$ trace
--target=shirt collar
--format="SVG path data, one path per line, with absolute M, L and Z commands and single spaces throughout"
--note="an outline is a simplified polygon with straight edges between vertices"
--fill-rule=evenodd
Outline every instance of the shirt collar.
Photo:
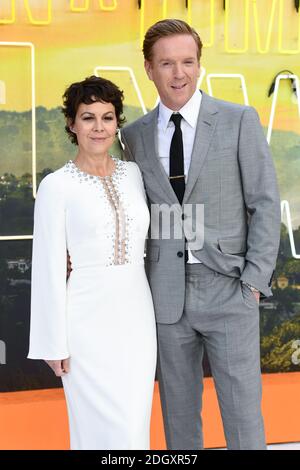
M 202 98 L 202 94 L 200 90 L 197 89 L 188 102 L 178 111 L 189 125 L 194 128 L 196 127 L 199 112 Z M 159 112 L 158 121 L 160 126 L 163 131 L 166 131 L 170 120 L 170 116 L 175 112 L 167 107 L 160 101 L 159 104 Z

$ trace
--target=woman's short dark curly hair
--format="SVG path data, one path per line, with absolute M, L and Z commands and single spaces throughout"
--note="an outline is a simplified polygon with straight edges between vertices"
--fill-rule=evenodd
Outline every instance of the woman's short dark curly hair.
M 115 84 L 108 80 L 97 76 L 89 76 L 85 80 L 71 84 L 65 91 L 63 95 L 63 104 L 62 111 L 67 121 L 65 129 L 72 143 L 78 145 L 77 137 L 75 133 L 70 130 L 69 126 L 74 124 L 76 115 L 78 108 L 81 103 L 87 104 L 91 104 L 98 101 L 112 104 L 114 106 L 118 125 L 120 128 L 125 121 L 125 117 L 122 116 L 123 110 L 123 101 L 124 97 L 123 93 Z

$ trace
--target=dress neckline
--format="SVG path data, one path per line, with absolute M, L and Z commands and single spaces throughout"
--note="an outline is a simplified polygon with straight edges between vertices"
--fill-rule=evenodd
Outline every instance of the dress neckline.
M 117 173 L 119 168 L 119 159 L 111 155 L 110 158 L 114 161 L 115 167 L 113 171 L 110 175 L 101 176 L 88 173 L 80 169 L 74 161 L 70 159 L 67 163 L 70 167 L 71 167 L 79 174 L 84 177 L 92 178 L 105 179 L 113 178 Z

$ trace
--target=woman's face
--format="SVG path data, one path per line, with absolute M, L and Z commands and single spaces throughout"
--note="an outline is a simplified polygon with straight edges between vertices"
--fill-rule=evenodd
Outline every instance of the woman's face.
M 107 154 L 115 138 L 117 126 L 117 120 L 114 105 L 111 103 L 97 101 L 91 104 L 87 104 L 81 103 L 78 108 L 76 115 L 74 124 L 69 126 L 71 130 L 76 133 L 79 148 L 80 152 L 90 154 L 97 154 L 102 155 Z

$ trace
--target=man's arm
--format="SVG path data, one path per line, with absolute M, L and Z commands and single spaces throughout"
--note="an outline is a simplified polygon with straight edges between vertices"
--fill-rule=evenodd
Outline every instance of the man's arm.
M 256 288 L 266 297 L 273 295 L 270 288 L 273 274 L 275 268 L 280 238 L 280 227 L 281 219 L 279 194 L 276 175 L 269 147 L 263 132 L 258 115 L 255 109 L 248 106 L 243 113 L 241 120 L 238 153 L 245 203 L 249 216 L 249 222 L 247 242 L 246 264 L 240 280 Z

